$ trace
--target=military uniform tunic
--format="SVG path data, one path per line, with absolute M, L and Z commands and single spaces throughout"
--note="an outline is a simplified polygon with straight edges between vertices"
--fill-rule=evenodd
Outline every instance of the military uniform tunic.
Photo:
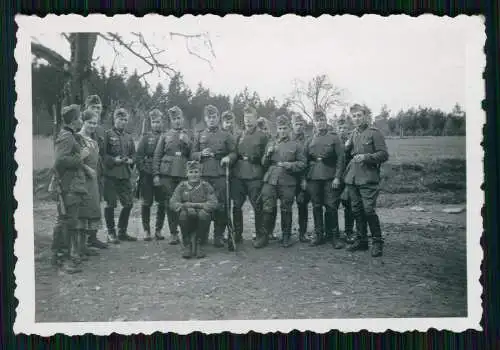
M 153 179 L 153 160 L 156 147 L 161 136 L 161 131 L 156 132 L 150 132 L 144 135 L 139 141 L 136 154 L 136 165 L 140 175 L 139 183 L 140 185 L 140 190 L 144 206 L 151 206 L 154 200 L 157 202 L 163 202 L 165 199 L 163 192 L 159 187 L 154 186 Z
M 103 159 L 104 165 L 103 169 L 104 181 L 104 198 L 109 207 L 116 207 L 117 199 L 119 199 L 123 207 L 131 207 L 133 203 L 133 193 L 131 178 L 132 166 L 125 163 L 116 163 L 114 158 L 118 156 L 135 159 L 135 145 L 131 136 L 129 133 L 112 128 L 106 131 L 103 143 Z
M 372 127 L 368 127 L 363 130 L 355 130 L 351 137 L 351 141 L 347 147 L 347 151 L 352 158 L 358 155 L 364 155 L 367 157 L 365 161 L 361 162 L 350 161 L 346 168 L 345 181 L 349 188 L 349 195 L 352 202 L 352 208 L 355 215 L 362 210 L 365 215 L 370 215 L 375 213 L 376 202 L 379 192 L 378 186 L 380 179 L 380 165 L 388 159 L 388 155 L 387 148 L 384 137 L 378 129 Z
M 241 235 L 243 231 L 243 218 L 242 207 L 248 195 L 255 214 L 255 228 L 256 232 L 262 229 L 260 223 L 262 207 L 262 203 L 259 199 L 262 187 L 262 181 L 264 174 L 264 169 L 261 162 L 268 140 L 268 136 L 255 127 L 253 129 L 244 131 L 237 141 L 237 157 L 233 169 L 233 177 L 231 183 L 232 198 L 234 202 L 233 213 L 234 228 L 237 235 Z
M 299 231 L 303 236 L 306 233 L 308 224 L 308 204 L 310 201 L 310 196 L 308 190 L 303 190 L 301 185 L 302 181 L 306 179 L 307 167 L 307 162 L 306 166 L 302 172 L 298 173 L 298 180 L 295 192 L 295 194 L 298 212 L 298 217 Z M 308 139 L 304 133 L 298 133 L 300 134 L 292 133 L 292 139 L 300 144 L 305 149 L 308 142 Z

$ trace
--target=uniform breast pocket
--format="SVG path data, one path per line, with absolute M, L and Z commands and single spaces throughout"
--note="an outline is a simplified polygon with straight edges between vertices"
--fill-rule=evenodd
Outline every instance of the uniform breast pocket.
M 296 159 L 295 155 L 295 151 L 291 150 L 292 151 L 286 151 L 285 154 L 284 159 L 285 157 L 285 161 L 291 162 L 296 160 L 295 157 Z

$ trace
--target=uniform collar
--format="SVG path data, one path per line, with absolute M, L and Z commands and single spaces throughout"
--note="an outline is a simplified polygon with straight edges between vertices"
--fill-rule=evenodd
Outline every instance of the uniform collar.
M 285 136 L 285 137 L 281 139 L 277 139 L 278 144 L 279 143 L 283 143 L 289 141 L 290 137 L 289 136 Z
M 304 134 L 303 132 L 301 133 L 293 133 L 293 139 L 296 140 L 302 140 L 304 138 Z
M 118 134 L 121 135 L 123 134 L 125 130 L 124 129 L 120 130 L 114 127 L 113 126 L 113 130 Z
M 246 128 L 245 131 L 246 134 L 253 134 L 257 128 L 256 127 L 255 125 L 254 127 L 250 128 Z
M 369 128 L 369 125 L 368 124 L 364 124 L 366 125 L 361 125 L 363 126 L 357 128 L 355 129 L 359 132 L 357 133 L 361 133 L 363 132 Z
M 207 128 L 209 132 L 214 133 L 218 131 L 219 129 L 219 127 L 217 126 L 213 127 L 209 127 Z
M 62 127 L 64 128 L 63 129 L 68 131 L 72 133 L 73 134 L 75 134 L 75 132 L 70 126 L 66 125 Z

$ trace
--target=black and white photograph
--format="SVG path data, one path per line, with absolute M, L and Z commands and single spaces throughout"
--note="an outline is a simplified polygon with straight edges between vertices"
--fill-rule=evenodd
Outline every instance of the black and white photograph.
M 484 20 L 481 16 L 321 16 L 317 18 L 294 16 L 144 16 L 17 16 L 16 139 L 17 183 L 13 193 L 19 205 L 15 213 L 16 297 L 19 301 L 14 332 L 45 335 L 174 332 L 265 332 L 300 330 L 383 331 L 480 329 L 482 287 L 480 283 L 483 184 L 482 128 L 486 119 L 480 103 L 484 96 Z

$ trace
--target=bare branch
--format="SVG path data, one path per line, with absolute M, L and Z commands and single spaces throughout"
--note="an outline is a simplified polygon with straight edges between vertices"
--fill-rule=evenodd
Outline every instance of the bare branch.
M 70 64 L 70 62 L 53 50 L 48 48 L 43 45 L 38 43 L 32 42 L 31 45 L 31 51 L 33 55 L 39 58 L 44 59 L 52 65 L 57 68 L 65 72 Z

